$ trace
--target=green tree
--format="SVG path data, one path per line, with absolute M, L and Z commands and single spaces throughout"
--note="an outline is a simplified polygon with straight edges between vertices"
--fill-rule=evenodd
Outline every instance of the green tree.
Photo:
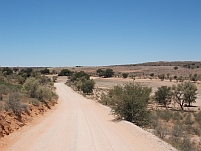
M 148 103 L 150 94 L 151 94 L 151 88 L 144 86 L 138 83 L 128 83 L 123 86 L 121 86 L 119 85 L 110 90 L 108 95 L 110 99 L 109 104 L 107 104 L 111 107 L 113 114 L 114 114 L 121 118 L 134 123 L 138 125 L 144 125 L 148 123 L 149 115 L 147 108 Z
M 171 92 L 171 88 L 166 86 L 160 86 L 162 87 L 158 87 L 158 89 L 155 93 L 155 98 L 158 103 L 163 104 L 166 108 L 167 105 L 171 103 L 172 93 Z
M 56 70 L 52 70 L 51 74 L 57 74 L 57 71 Z
M 123 78 L 127 78 L 128 77 L 128 73 L 124 73 L 122 74 Z
M 175 65 L 174 70 L 177 70 L 178 68 L 178 66 L 176 66 Z
M 26 78 L 30 77 L 32 75 L 33 69 L 31 68 L 27 68 L 25 69 L 21 69 L 18 74 L 19 75 L 20 75 Z
M 97 73 L 99 77 L 101 77 L 105 75 L 105 70 L 99 69 L 95 72 Z
M 112 69 L 108 68 L 109 69 L 106 69 L 104 77 L 106 78 L 111 77 L 114 75 L 114 71 Z
M 195 101 L 197 97 L 196 94 L 197 96 L 197 90 L 198 90 L 195 84 L 194 84 L 190 82 L 185 82 L 184 85 L 184 99 L 186 104 L 187 102 L 190 107 L 192 104 L 193 103 L 197 102 Z
M 13 71 L 11 68 L 5 67 L 2 69 L 2 73 L 5 75 L 10 75 L 14 72 Z
M 71 71 L 67 69 L 65 69 L 61 70 L 61 72 L 57 75 L 60 76 L 71 76 L 72 74 L 72 72 Z
M 196 82 L 198 79 L 198 75 L 196 74 L 192 75 L 194 76 L 190 75 L 190 80 L 194 82 Z
M 150 76 L 153 77 L 154 77 L 154 73 L 151 73 Z
M 165 78 L 165 74 L 161 74 L 157 76 L 159 77 L 159 80 L 160 78 L 162 82 Z
M 170 78 L 170 73 L 167 73 L 167 78 Z
M 184 103 L 188 103 L 190 107 L 191 103 L 195 102 L 196 97 L 197 93 L 195 92 L 197 92 L 197 88 L 193 83 L 189 82 L 183 82 L 185 83 L 180 83 L 176 85 L 173 85 L 172 87 L 173 95 L 175 102 L 179 104 L 182 110 L 184 110 L 183 105 L 184 107 Z
M 89 80 L 90 79 L 90 75 L 84 72 L 85 71 L 79 71 L 81 72 L 76 72 L 72 75 L 71 80 L 73 82 L 75 82 L 77 80 L 82 79 L 82 81 Z
M 44 70 L 40 70 L 41 74 L 49 74 L 50 73 L 49 69 L 45 68 Z

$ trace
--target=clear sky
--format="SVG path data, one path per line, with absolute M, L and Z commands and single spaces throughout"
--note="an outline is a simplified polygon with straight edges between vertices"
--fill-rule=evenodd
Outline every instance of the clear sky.
M 78 65 L 89 66 L 111 65 L 122 64 L 129 64 L 153 61 L 201 61 L 201 0 L 0 0 L 0 66 L 74 66 Z

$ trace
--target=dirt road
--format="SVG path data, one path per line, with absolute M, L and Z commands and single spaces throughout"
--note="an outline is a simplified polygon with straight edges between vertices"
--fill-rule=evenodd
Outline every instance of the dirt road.
M 130 123 L 125 121 L 117 122 L 114 121 L 114 117 L 110 113 L 110 109 L 99 104 L 94 101 L 86 99 L 80 95 L 76 93 L 62 83 L 58 83 L 54 85 L 57 87 L 57 92 L 59 96 L 59 103 L 54 110 L 49 113 L 41 120 L 35 124 L 28 126 L 16 133 L 10 134 L 12 135 L 2 140 L 4 143 L 8 143 L 2 148 L 0 148 L 0 151 L 70 151 L 164 151 L 175 150 L 175 149 L 151 134 L 134 125 Z

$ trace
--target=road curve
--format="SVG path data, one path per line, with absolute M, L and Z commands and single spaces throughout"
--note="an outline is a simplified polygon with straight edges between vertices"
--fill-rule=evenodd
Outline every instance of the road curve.
M 45 118 L 38 123 L 33 126 L 28 127 L 21 131 L 10 136 L 9 135 L 9 139 L 14 139 L 12 144 L 8 145 L 9 147 L 0 148 L 0 151 L 70 151 L 165 151 L 176 150 L 166 143 L 162 141 L 153 135 L 145 131 L 131 123 L 125 121 L 117 122 L 114 121 L 114 117 L 110 113 L 109 108 L 106 107 L 92 100 L 86 99 L 82 96 L 73 91 L 63 83 L 56 83 L 57 93 L 59 95 L 59 99 L 58 104 L 54 110 L 44 117 Z

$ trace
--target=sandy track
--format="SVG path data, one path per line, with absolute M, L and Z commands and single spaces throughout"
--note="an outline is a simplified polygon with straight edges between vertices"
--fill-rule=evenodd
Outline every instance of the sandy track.
M 6 146 L 0 149 L 2 151 L 6 150 L 11 151 L 162 151 L 175 150 L 170 146 L 153 135 L 130 123 L 125 121 L 117 122 L 114 121 L 114 117 L 110 113 L 109 108 L 103 106 L 99 104 L 92 100 L 85 99 L 80 95 L 76 93 L 62 83 L 58 83 L 54 85 L 57 87 L 57 92 L 59 96 L 59 103 L 54 111 L 45 116 L 41 121 L 36 124 L 27 127 L 19 132 L 12 134 L 5 140 L 10 141 Z

